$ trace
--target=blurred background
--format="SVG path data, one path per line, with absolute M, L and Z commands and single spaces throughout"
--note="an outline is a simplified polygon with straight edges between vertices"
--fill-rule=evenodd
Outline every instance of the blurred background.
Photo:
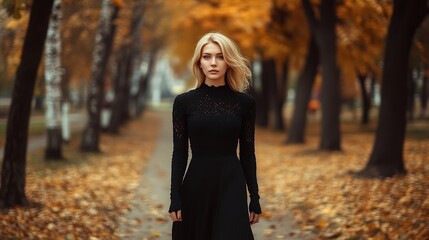
M 3 153 L 0 192 L 0 236 L 9 239 L 171 239 L 168 215 L 171 148 L 171 107 L 175 96 L 194 87 L 195 81 L 190 68 L 190 61 L 197 41 L 207 32 L 221 32 L 235 41 L 243 54 L 252 63 L 252 87 L 245 91 L 257 100 L 256 144 L 263 214 L 261 224 L 253 227 L 256 239 L 429 239 L 428 163 L 429 135 L 428 95 L 429 91 L 429 2 L 425 0 L 402 1 L 398 0 L 131 0 L 2 0 L 0 10 L 0 149 Z

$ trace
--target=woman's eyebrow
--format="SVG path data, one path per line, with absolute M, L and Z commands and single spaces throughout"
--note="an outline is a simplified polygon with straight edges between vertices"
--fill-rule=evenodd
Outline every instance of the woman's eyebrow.
M 205 53 L 202 54 L 204 55 L 213 55 L 210 53 L 205 52 Z M 215 53 L 217 54 L 213 54 L 216 55 L 223 55 L 223 53 Z

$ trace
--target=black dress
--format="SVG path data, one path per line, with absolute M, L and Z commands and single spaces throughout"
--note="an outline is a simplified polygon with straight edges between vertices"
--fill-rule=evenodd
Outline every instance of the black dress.
M 171 204 L 168 212 L 182 210 L 182 221 L 173 223 L 172 239 L 189 240 L 254 240 L 249 221 L 249 213 L 247 207 L 247 201 L 246 182 L 250 195 L 249 210 L 259 214 L 261 210 L 259 203 L 258 187 L 256 173 L 256 162 L 254 148 L 255 99 L 247 94 L 233 91 L 227 85 L 216 87 L 207 85 L 203 83 L 200 87 L 177 96 L 173 105 L 173 144 L 171 190 Z M 186 175 L 183 180 L 188 159 L 188 138 L 191 145 L 192 157 Z M 238 141 L 240 146 L 239 159 L 237 155 Z

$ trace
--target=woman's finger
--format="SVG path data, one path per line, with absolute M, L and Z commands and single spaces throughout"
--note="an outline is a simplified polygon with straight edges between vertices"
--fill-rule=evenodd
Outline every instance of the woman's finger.
M 255 214 L 254 221 L 254 223 L 258 223 L 260 218 L 261 217 L 257 214 Z
M 259 215 L 258 215 L 253 212 L 251 212 L 250 215 L 250 223 L 253 224 L 258 223 L 259 221 Z
M 182 221 L 182 216 L 181 211 L 180 209 L 177 213 L 177 219 L 178 221 Z
M 171 211 L 170 216 L 172 220 L 173 221 L 177 221 L 177 219 L 176 212 L 172 212 Z
M 251 211 L 250 215 L 249 219 L 250 217 L 250 223 L 253 224 L 254 219 L 255 215 L 254 217 L 255 214 L 252 212 Z

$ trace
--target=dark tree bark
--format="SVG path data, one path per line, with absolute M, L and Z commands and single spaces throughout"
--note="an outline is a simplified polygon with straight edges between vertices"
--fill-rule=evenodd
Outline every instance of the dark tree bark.
M 112 107 L 112 113 L 110 123 L 108 128 L 108 132 L 115 134 L 117 134 L 121 125 L 123 110 L 122 109 L 125 103 L 124 99 L 126 96 L 125 91 L 127 90 L 125 80 L 127 79 L 124 77 L 126 74 L 126 62 L 129 48 L 123 45 L 118 53 L 117 58 L 116 65 L 117 69 L 114 81 L 114 86 L 115 96 Z
M 89 84 L 87 108 L 88 112 L 88 122 L 83 134 L 81 145 L 81 150 L 85 152 L 99 152 L 99 138 L 101 129 L 100 122 L 100 118 L 101 106 L 104 95 L 104 81 L 106 69 L 113 43 L 114 35 L 110 32 L 111 24 L 117 16 L 119 10 L 116 6 L 112 15 L 110 11 L 111 3 L 107 0 L 103 0 L 100 20 L 100 24 L 96 38 L 93 63 L 93 69 L 92 78 Z
M 317 19 L 309 0 L 302 0 L 303 6 L 309 23 L 311 31 L 314 35 L 319 49 L 322 68 L 321 104 L 322 117 L 321 122 L 321 131 L 320 148 L 323 150 L 341 150 L 340 121 L 339 122 L 340 112 L 340 96 L 339 73 L 336 58 L 336 34 L 335 30 L 336 20 L 336 16 L 335 11 L 336 7 L 335 0 L 322 0 L 320 7 L 320 18 Z
M 304 143 L 305 139 L 305 128 L 307 120 L 307 109 L 308 103 L 311 97 L 311 94 L 314 82 L 317 72 L 317 68 L 319 64 L 319 54 L 315 40 L 313 36 L 310 40 L 305 64 L 300 74 L 297 82 L 293 113 L 291 123 L 288 132 L 286 143 L 296 144 L 297 143 Z
M 53 0 L 46 0 L 42 1 L 34 1 L 31 8 L 30 18 L 24 42 L 20 65 L 17 70 L 11 104 L 8 118 L 5 149 L 2 170 L 0 190 L 0 207 L 12 207 L 18 205 L 27 205 L 28 203 L 25 194 L 25 189 L 26 175 L 25 171 L 26 165 L 26 156 L 28 135 L 29 121 L 31 110 L 31 103 L 33 95 L 37 71 L 42 55 L 48 27 L 49 20 L 53 4 Z
M 415 100 L 415 99 L 416 79 L 413 76 L 413 70 L 411 67 L 408 71 L 408 80 L 407 78 L 408 84 L 408 92 L 407 97 L 408 95 L 407 104 L 407 117 L 408 121 L 412 122 L 414 120 Z
M 133 12 L 133 17 L 132 17 L 130 26 L 129 37 L 131 39 L 130 43 L 126 47 L 128 48 L 127 53 L 125 57 L 126 62 L 124 74 L 123 78 L 124 78 L 125 89 L 123 94 L 124 94 L 122 110 L 121 117 L 121 123 L 124 123 L 130 119 L 130 87 L 135 65 L 137 55 L 141 52 L 140 41 L 140 31 L 142 23 L 144 10 L 144 1 L 138 1 Z
M 270 59 L 271 60 L 262 60 L 261 87 L 261 91 L 257 93 L 260 96 L 256 99 L 259 101 L 257 112 L 257 122 L 258 126 L 264 127 L 268 127 L 269 123 L 270 107 L 272 107 L 275 100 L 272 96 L 274 95 L 272 91 L 273 85 L 275 85 L 276 77 L 276 68 L 274 60 Z
M 401 0 L 394 0 L 393 14 L 389 25 L 385 52 L 381 91 L 381 104 L 379 112 L 379 118 L 373 150 L 367 163 L 364 169 L 358 172 L 358 176 L 383 178 L 406 173 L 403 156 L 403 147 L 405 138 L 406 120 L 407 94 L 407 74 L 409 67 L 409 55 L 412 42 L 415 31 L 429 11 L 429 8 L 426 0 L 405 1 Z
M 139 89 L 136 97 L 137 111 L 137 116 L 140 116 L 141 114 L 144 110 L 144 99 L 146 95 L 147 87 L 153 74 L 153 72 L 155 68 L 158 51 L 160 46 L 156 43 L 154 43 L 149 52 L 149 56 L 148 69 L 145 75 L 143 75 L 139 82 Z
M 420 118 L 425 118 L 426 116 L 428 101 L 429 86 L 428 82 L 429 78 L 426 74 L 423 76 L 422 83 L 420 99 L 421 109 Z
M 286 127 L 284 121 L 283 112 L 284 104 L 286 100 L 287 96 L 288 76 L 288 63 L 286 60 L 282 65 L 282 69 L 281 78 L 276 80 L 276 85 L 274 90 L 275 94 L 274 125 L 274 129 L 279 131 L 283 131 Z
M 123 74 L 121 77 L 122 79 L 120 80 L 123 84 L 122 94 L 121 92 L 122 97 L 120 99 L 122 106 L 120 109 L 121 110 L 120 119 L 120 123 L 123 124 L 127 122 L 130 118 L 129 106 L 130 90 L 130 85 L 132 74 L 132 69 L 135 67 L 133 66 L 135 55 L 133 51 L 135 51 L 134 50 L 131 45 L 124 45 L 123 48 L 126 55 L 125 54 L 124 63 L 124 69 Z
M 361 91 L 362 107 L 361 125 L 367 125 L 369 122 L 369 112 L 371 108 L 371 98 L 370 93 L 367 86 L 368 76 L 367 74 L 358 74 L 358 78 Z

